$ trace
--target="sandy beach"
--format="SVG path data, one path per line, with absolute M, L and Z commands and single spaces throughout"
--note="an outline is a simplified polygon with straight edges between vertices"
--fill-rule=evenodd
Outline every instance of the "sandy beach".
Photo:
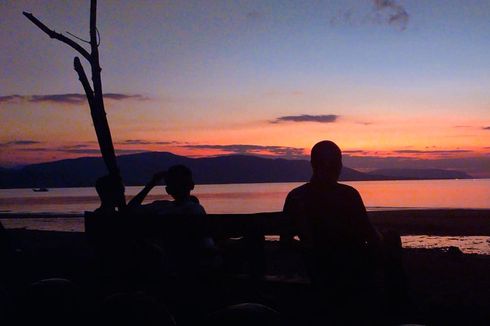
M 454 236 L 490 236 L 490 209 L 412 209 L 406 210 L 373 211 L 367 212 L 373 224 L 381 230 L 390 229 L 396 230 L 402 235 L 421 235 Z M 81 232 L 83 231 L 83 215 L 79 214 L 67 214 L 11 213 L 0 213 L 0 221 L 8 228 L 26 228 L 35 229 L 32 225 L 40 226 L 36 221 L 50 220 L 54 219 L 68 224 L 68 228 Z M 44 230 L 61 231 L 65 231 L 60 223 L 54 223 Z
M 490 301 L 490 256 L 465 254 L 445 249 L 403 249 L 403 258 L 409 281 L 411 298 L 413 302 L 406 321 L 428 324 L 457 325 L 470 321 L 474 324 L 485 324 L 489 321 Z M 76 228 L 70 232 L 61 232 L 30 230 L 21 227 L 19 223 L 54 217 L 24 214 L 13 215 L 1 214 L 0 219 L 8 229 L 14 246 L 22 250 L 24 256 L 28 258 L 30 268 L 18 272 L 30 281 L 50 277 L 62 277 L 74 280 L 78 283 L 85 284 L 90 281 L 93 270 L 89 267 L 92 256 L 92 252 L 82 231 Z M 490 236 L 490 210 L 404 210 L 398 211 L 369 212 L 370 218 L 379 229 L 395 229 L 403 235 L 414 235 L 418 234 L 456 236 Z M 268 264 L 265 281 L 261 286 L 262 292 L 273 291 L 268 294 L 276 307 L 288 310 L 294 305 L 301 306 L 308 282 L 301 267 L 301 263 L 296 255 L 286 256 L 278 249 L 278 242 L 269 242 L 266 247 Z M 83 220 L 80 216 L 66 215 L 56 217 L 78 226 Z M 285 275 L 283 272 L 285 265 L 287 270 L 296 269 L 296 273 Z M 277 291 L 286 291 L 280 296 L 276 296 Z

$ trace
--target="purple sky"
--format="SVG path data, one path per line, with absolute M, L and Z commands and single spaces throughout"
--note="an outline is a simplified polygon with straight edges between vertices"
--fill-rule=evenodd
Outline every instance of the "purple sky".
M 109 120 L 118 153 L 157 149 L 192 156 L 214 155 L 224 153 L 247 153 L 295 158 L 304 157 L 315 142 L 322 139 L 333 139 L 347 153 L 346 161 L 352 167 L 366 170 L 381 167 L 436 167 L 463 170 L 478 176 L 490 176 L 490 41 L 490 1 L 404 1 L 375 1 L 99 1 L 98 25 L 101 36 L 101 65 Z M 28 11 L 59 32 L 70 32 L 82 38 L 88 38 L 89 1 L 37 1 L 18 0 L 0 2 L 1 73 L 0 78 L 0 167 L 86 155 L 97 155 L 95 138 L 83 92 L 72 66 L 74 51 L 59 42 L 50 39 L 22 16 L 22 11 Z

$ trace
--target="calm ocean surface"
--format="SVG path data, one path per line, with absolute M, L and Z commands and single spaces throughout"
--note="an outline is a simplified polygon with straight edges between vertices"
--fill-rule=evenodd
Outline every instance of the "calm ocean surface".
M 354 187 L 360 192 L 368 210 L 404 209 L 413 208 L 490 208 L 490 179 L 472 179 L 468 180 L 427 180 L 393 181 L 368 181 L 344 182 Z M 198 197 L 208 213 L 246 213 L 276 211 L 282 210 L 283 203 L 288 192 L 303 183 L 260 183 L 251 184 L 197 185 L 194 194 Z M 35 192 L 30 189 L 0 189 L 0 212 L 25 213 L 76 213 L 80 214 L 88 210 L 93 210 L 98 207 L 99 202 L 95 188 L 54 188 L 46 192 Z M 163 187 L 159 186 L 154 188 L 147 198 L 147 202 L 168 197 Z M 129 201 L 142 187 L 126 187 L 126 196 Z
M 490 179 L 472 179 L 468 180 L 421 180 L 399 181 L 368 181 L 344 182 L 358 189 L 368 210 L 443 208 L 490 208 Z M 198 197 L 208 213 L 246 213 L 276 211 L 281 211 L 287 192 L 303 183 L 261 183 L 255 184 L 197 185 L 194 194 Z M 35 192 L 30 189 L 0 189 L 0 213 L 26 213 L 79 214 L 97 208 L 99 202 L 94 188 L 54 188 L 46 192 Z M 412 236 L 404 238 L 404 245 L 415 247 L 436 247 L 443 244 L 460 246 L 464 251 L 490 254 L 490 239 L 486 237 L 444 237 Z M 82 218 L 52 218 L 48 217 L 40 219 L 27 219 L 23 221 L 2 220 L 6 227 L 27 227 L 33 229 L 76 231 L 83 230 Z M 164 195 L 164 188 L 160 186 L 154 189 L 147 198 L 147 202 L 168 197 Z M 135 195 L 143 187 L 126 187 L 127 200 Z

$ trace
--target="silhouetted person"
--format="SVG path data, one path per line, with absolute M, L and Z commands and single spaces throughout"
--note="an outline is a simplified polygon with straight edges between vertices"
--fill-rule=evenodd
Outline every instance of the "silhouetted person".
M 95 187 L 100 200 L 100 207 L 96 209 L 93 213 L 86 213 L 85 220 L 85 232 L 95 250 L 99 274 L 102 287 L 107 291 L 111 291 L 125 289 L 133 289 L 136 285 L 143 274 L 139 271 L 139 260 L 137 259 L 140 255 L 137 251 L 140 242 L 137 236 L 133 232 L 133 227 L 125 208 L 125 188 L 120 177 L 111 175 L 106 175 L 97 179 Z
M 129 208 L 154 214 L 161 215 L 181 214 L 206 215 L 205 209 L 199 204 L 199 200 L 190 194 L 194 187 L 194 183 L 191 170 L 183 165 L 174 165 L 166 171 L 159 172 L 154 175 L 150 181 L 128 204 Z M 148 204 L 142 205 L 143 201 L 151 190 L 164 179 L 166 185 L 165 190 L 175 201 L 163 200 L 158 200 Z
M 204 225 L 204 218 L 197 217 L 206 215 L 205 209 L 199 204 L 198 199 L 190 194 L 194 187 L 194 183 L 191 170 L 187 167 L 183 165 L 173 165 L 166 171 L 159 172 L 154 175 L 150 181 L 128 204 L 128 209 L 139 214 L 149 214 L 159 216 L 163 218 L 167 217 L 176 218 L 176 216 L 183 215 L 183 221 L 175 220 L 174 226 L 176 230 L 170 230 L 167 235 L 166 243 L 167 251 L 166 255 L 168 259 L 180 266 L 181 272 L 187 272 L 187 266 L 182 271 L 182 267 L 197 262 L 192 260 L 202 260 L 205 251 L 209 250 L 214 251 L 214 242 L 211 237 L 206 236 L 204 231 L 200 236 L 195 231 L 201 232 L 200 227 Z M 143 200 L 154 187 L 162 181 L 164 179 L 166 192 L 173 197 L 174 201 L 164 200 L 156 200 L 149 204 L 142 204 Z M 185 225 L 184 220 L 192 223 Z M 182 227 L 188 227 L 188 230 L 182 229 Z M 194 218 L 188 218 L 191 216 L 197 216 Z
M 194 183 L 191 170 L 183 165 L 173 165 L 166 171 L 156 173 L 142 191 L 128 203 L 128 209 L 136 214 L 151 215 L 164 219 L 164 236 L 153 241 L 153 246 L 161 248 L 162 252 L 161 270 L 166 279 L 170 280 L 167 285 L 166 291 L 173 291 L 176 298 L 174 301 L 179 302 L 181 307 L 192 306 L 196 309 L 200 306 L 206 305 L 209 300 L 210 285 L 215 279 L 215 273 L 220 261 L 214 242 L 207 231 L 205 215 L 205 210 L 191 193 L 194 188 Z M 157 200 L 145 205 L 141 203 L 147 195 L 163 178 L 165 182 L 165 190 L 175 200 Z M 186 315 L 185 309 L 179 316 Z
M 204 214 L 206 215 L 205 209 L 200 204 L 196 197 L 192 196 L 191 191 L 195 188 L 191 170 L 183 165 L 174 165 L 166 171 L 156 173 L 142 191 L 133 198 L 128 204 L 128 209 L 136 213 L 156 215 L 162 218 L 173 218 L 176 223 L 170 224 L 174 227 L 166 234 L 164 249 L 167 260 L 176 264 L 180 274 L 186 274 L 206 265 L 212 264 L 212 256 L 215 248 L 213 239 L 206 234 Z M 165 182 L 165 190 L 175 200 L 157 200 L 147 204 L 142 204 L 145 197 L 163 178 Z
M 125 207 L 125 188 L 120 178 L 109 175 L 97 178 L 95 187 L 100 200 L 100 207 L 96 209 L 90 217 L 86 217 L 85 221 L 86 233 L 91 237 L 105 237 L 113 234 L 116 229 L 121 230 L 121 222 L 118 208 Z
M 332 141 L 321 141 L 312 148 L 311 155 L 312 176 L 309 182 L 291 191 L 287 196 L 283 210 L 290 222 L 290 229 L 286 231 L 281 240 L 285 245 L 296 234 L 299 238 L 303 255 L 312 283 L 322 298 L 327 297 L 332 301 L 340 304 L 358 294 L 369 292 L 369 286 L 372 281 L 372 268 L 374 261 L 374 255 L 379 249 L 381 242 L 381 237 L 369 221 L 364 204 L 358 192 L 352 187 L 337 182 L 342 169 L 341 149 Z
M 97 179 L 95 187 L 100 199 L 101 203 L 100 207 L 95 211 L 100 211 L 106 213 L 110 213 L 115 212 L 117 207 L 125 207 L 125 188 L 120 178 L 112 175 L 107 175 Z

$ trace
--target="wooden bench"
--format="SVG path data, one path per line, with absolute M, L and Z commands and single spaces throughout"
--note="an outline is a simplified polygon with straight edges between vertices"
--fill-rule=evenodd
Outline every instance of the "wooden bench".
M 188 215 L 168 215 L 164 216 L 150 215 L 139 215 L 135 214 L 115 216 L 105 216 L 91 212 L 85 212 L 85 232 L 90 241 L 97 246 L 113 239 L 112 235 L 116 235 L 122 232 L 130 233 L 130 237 L 142 239 L 178 239 L 179 242 L 192 240 L 210 236 L 220 244 L 230 244 L 229 239 L 235 239 L 234 248 L 239 248 L 236 252 L 235 259 L 247 264 L 247 270 L 251 277 L 262 277 L 266 269 L 265 246 L 265 235 L 280 235 L 286 221 L 281 212 L 245 214 L 209 214 L 204 216 Z

